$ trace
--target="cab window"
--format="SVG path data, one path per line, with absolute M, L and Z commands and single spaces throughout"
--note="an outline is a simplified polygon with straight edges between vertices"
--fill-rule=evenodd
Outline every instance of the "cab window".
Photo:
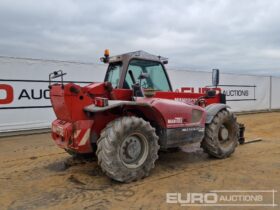
M 137 83 L 141 84 L 141 87 L 145 89 L 150 89 L 162 91 L 170 91 L 171 89 L 165 72 L 161 63 L 155 61 L 151 61 L 134 59 L 130 61 L 126 75 L 124 83 L 124 88 L 129 88 L 131 89 L 134 82 L 133 81 L 133 77 L 135 80 L 135 82 L 139 82 Z M 142 79 L 141 77 L 142 74 Z
M 108 68 L 105 78 L 105 81 L 111 82 L 113 88 L 117 88 L 118 86 L 119 81 L 121 72 L 122 64 L 121 62 L 116 62 L 118 63 L 111 63 Z

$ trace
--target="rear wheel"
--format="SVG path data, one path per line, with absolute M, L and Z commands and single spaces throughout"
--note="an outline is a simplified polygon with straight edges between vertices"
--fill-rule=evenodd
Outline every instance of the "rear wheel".
M 207 153 L 211 156 L 218 158 L 225 158 L 229 156 L 234 152 L 236 147 L 238 143 L 238 135 L 239 129 L 238 124 L 237 124 L 235 115 L 227 110 L 220 110 L 222 111 L 218 112 L 216 116 L 215 116 L 210 124 L 206 125 L 205 132 L 205 136 L 201 144 L 201 146 L 204 150 Z
M 158 144 L 158 137 L 155 132 L 155 129 L 147 122 L 141 118 L 131 116 L 133 117 L 123 117 L 113 121 L 108 124 L 101 134 L 101 136 L 97 143 L 97 151 L 98 163 L 107 176 L 115 180 L 122 182 L 131 182 L 148 176 L 151 169 L 154 168 L 154 164 L 158 156 L 159 145 Z

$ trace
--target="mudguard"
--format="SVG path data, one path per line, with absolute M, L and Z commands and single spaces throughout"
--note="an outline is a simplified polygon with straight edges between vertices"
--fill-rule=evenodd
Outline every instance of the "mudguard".
M 208 105 L 205 109 L 207 113 L 206 122 L 206 124 L 210 124 L 212 121 L 214 117 L 217 113 L 223 109 L 230 108 L 228 105 L 224 104 L 217 103 L 213 103 L 213 104 Z
M 99 107 L 93 104 L 88 106 L 84 107 L 84 111 L 90 113 L 100 113 L 105 112 L 110 113 L 114 113 L 114 108 L 119 115 L 123 114 L 118 112 L 129 113 L 133 113 L 151 123 L 151 125 L 157 129 L 157 134 L 159 137 L 159 143 L 161 148 L 165 149 L 184 145 L 188 143 L 201 142 L 204 136 L 204 130 L 206 117 L 207 115 L 204 109 L 200 107 L 173 100 L 154 98 L 143 98 L 139 97 L 134 101 L 108 100 L 108 105 L 103 107 Z M 195 121 L 191 121 L 193 120 L 194 111 L 200 114 L 200 118 Z M 121 110 L 116 110 L 117 108 L 121 108 Z
M 93 104 L 88 106 L 84 107 L 84 111 L 87 113 L 100 113 L 108 111 L 108 112 L 112 111 L 117 108 L 120 108 L 124 110 L 118 110 L 120 111 L 129 110 L 136 113 L 141 117 L 145 117 L 150 121 L 156 121 L 158 125 L 162 127 L 166 127 L 166 122 L 164 118 L 161 113 L 148 102 L 144 101 L 132 101 L 112 100 L 108 100 L 108 105 L 104 107 L 99 107 Z M 114 118 L 110 119 L 113 120 L 113 119 Z

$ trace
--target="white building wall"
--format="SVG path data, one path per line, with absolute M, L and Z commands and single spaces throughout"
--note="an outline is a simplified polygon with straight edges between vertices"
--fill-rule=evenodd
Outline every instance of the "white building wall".
M 74 62 L 54 61 L 31 59 L 0 57 L 0 132 L 5 132 L 19 130 L 26 130 L 44 128 L 49 127 L 51 122 L 55 117 L 48 96 L 48 76 L 50 72 L 61 69 L 67 73 L 64 80 L 71 81 L 103 81 L 106 69 L 106 65 L 102 64 L 82 63 Z M 271 108 L 276 109 L 280 109 L 280 99 L 279 95 L 280 85 L 280 78 L 272 78 L 263 76 L 259 76 L 227 74 L 221 74 L 220 80 L 221 88 L 226 92 L 228 103 L 234 111 L 247 111 L 262 110 Z M 174 90 L 183 87 L 194 87 L 194 91 L 197 92 L 199 87 L 204 87 L 211 84 L 211 72 L 184 71 L 172 70 L 168 71 Z M 10 85 L 13 89 L 13 100 L 7 104 L 2 104 L 3 100 L 7 97 L 5 89 L 5 85 Z M 272 94 L 270 98 L 270 86 L 272 87 Z M 23 80 L 35 80 L 33 81 L 21 81 Z M 270 81 L 273 83 L 270 85 Z

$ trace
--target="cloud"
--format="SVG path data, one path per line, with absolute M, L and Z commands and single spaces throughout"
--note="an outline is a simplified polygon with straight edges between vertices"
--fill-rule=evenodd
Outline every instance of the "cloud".
M 118 0 L 114 1 L 66 0 L 55 1 L 51 0 L 46 1 L 24 0 L 20 1 L 10 0 L 1 0 L 0 5 L 0 55 L 11 56 L 80 61 L 87 62 L 97 62 L 105 48 L 110 48 L 113 55 L 141 49 L 153 53 L 169 57 L 171 67 L 180 69 L 209 70 L 213 68 L 219 68 L 224 72 L 229 72 L 280 75 L 280 61 L 279 57 L 280 45 L 280 12 L 280 2 L 276 0 L 267 1 L 259 0 L 191 0 L 187 1 L 179 0 L 173 2 L 165 0 L 147 1 L 130 1 Z

